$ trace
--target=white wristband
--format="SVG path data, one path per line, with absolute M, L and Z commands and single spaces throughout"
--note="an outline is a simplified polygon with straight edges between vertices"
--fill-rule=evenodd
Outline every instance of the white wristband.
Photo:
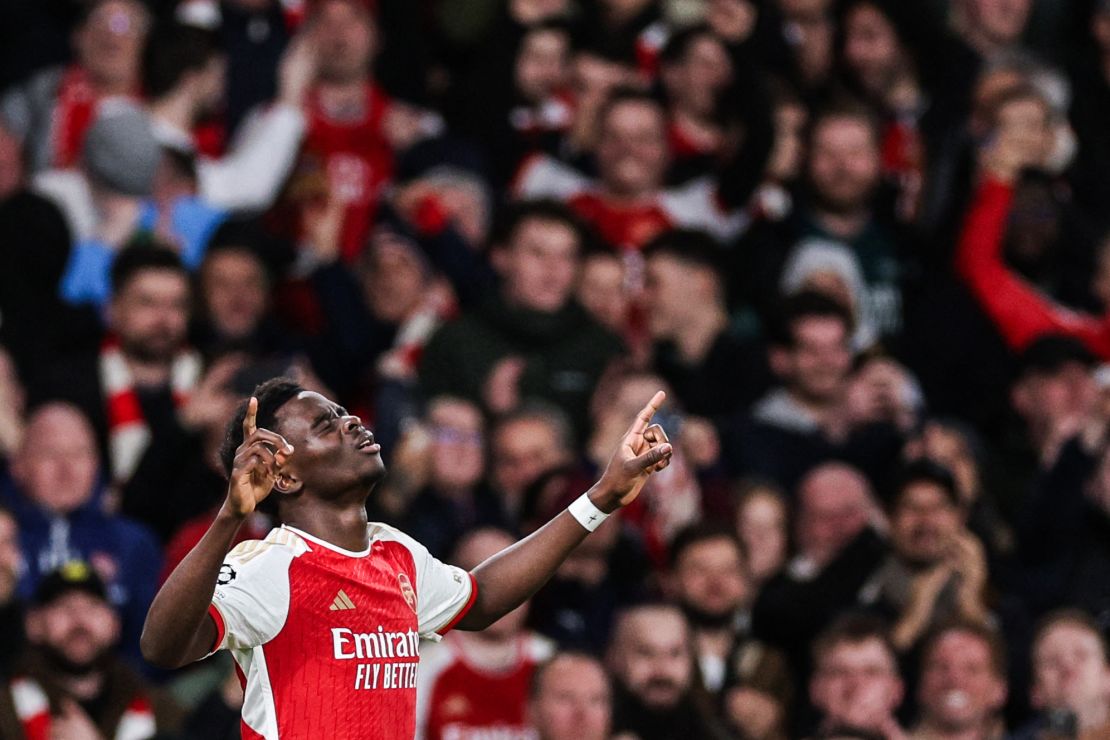
M 588 493 L 584 493 L 580 497 L 570 504 L 567 510 L 587 531 L 594 532 L 610 515 L 597 508 L 590 499 Z

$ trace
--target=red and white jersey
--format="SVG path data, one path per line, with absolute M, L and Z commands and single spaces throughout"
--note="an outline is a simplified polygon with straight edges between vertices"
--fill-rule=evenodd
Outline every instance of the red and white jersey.
M 691 228 L 704 230 L 720 240 L 731 240 L 742 234 L 751 221 L 743 209 L 729 210 L 722 207 L 717 196 L 716 182 L 710 177 L 697 178 L 681 186 L 658 191 L 653 198 L 643 204 L 627 205 L 616 203 L 603 192 L 599 184 L 576 170 L 546 155 L 535 155 L 523 163 L 514 184 L 514 196 L 520 199 L 552 198 L 564 201 L 582 218 L 595 227 L 607 242 L 621 250 L 638 250 L 660 232 L 674 228 Z
M 526 720 L 526 707 L 533 673 L 538 664 L 551 657 L 555 645 L 549 640 L 533 633 L 525 633 L 515 639 L 516 661 L 500 670 L 491 670 L 475 664 L 467 656 L 465 646 L 452 635 L 439 644 L 429 645 L 419 670 L 417 707 L 419 740 L 535 740 L 536 734 Z
M 385 524 L 369 524 L 369 547 L 360 553 L 344 550 L 287 525 L 271 531 L 265 539 L 243 542 L 230 552 L 222 568 L 210 610 L 218 630 L 216 649 L 228 649 L 235 659 L 245 690 L 241 730 L 244 739 L 313 738 L 412 738 L 415 734 L 417 669 L 421 638 L 436 640 L 460 620 L 473 603 L 477 593 L 474 580 L 467 571 L 439 562 L 418 542 Z

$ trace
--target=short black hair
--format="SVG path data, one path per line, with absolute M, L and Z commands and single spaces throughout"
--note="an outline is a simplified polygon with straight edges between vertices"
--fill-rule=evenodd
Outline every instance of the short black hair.
M 909 486 L 916 483 L 931 483 L 941 488 L 953 506 L 960 507 L 961 502 L 955 478 L 950 470 L 936 461 L 926 457 L 922 457 L 907 462 L 900 467 L 895 475 L 890 504 L 891 509 L 897 508 L 900 504 L 902 495 Z
M 735 546 L 746 566 L 747 560 L 747 554 L 743 544 L 733 529 L 723 522 L 715 521 L 704 521 L 691 524 L 683 528 L 674 537 L 669 548 L 669 564 L 672 569 L 676 566 L 685 552 L 695 545 L 714 540 L 724 540 Z
M 850 336 L 854 330 L 854 320 L 850 309 L 827 295 L 813 290 L 803 290 L 786 298 L 780 303 L 776 318 L 771 324 L 769 334 L 771 344 L 782 347 L 792 347 L 794 342 L 793 330 L 796 323 L 807 318 L 836 318 L 845 326 L 846 334 Z
M 144 271 L 164 270 L 178 273 L 188 281 L 188 273 L 177 253 L 167 247 L 155 242 L 134 242 L 119 252 L 112 266 L 110 279 L 113 296 L 121 293 L 137 275 Z
M 581 219 L 563 203 L 553 199 L 537 199 L 520 201 L 509 206 L 495 224 L 491 236 L 492 245 L 506 249 L 511 246 L 514 233 L 525 222 L 533 219 L 557 222 L 566 225 L 576 235 L 579 255 L 584 255 L 592 244 L 591 233 Z
M 201 70 L 214 58 L 222 53 L 218 36 L 214 31 L 172 21 L 158 25 L 149 36 L 144 50 L 143 67 L 144 91 L 148 97 L 155 100 L 172 91 L 187 73 Z
M 872 639 L 881 642 L 891 658 L 897 673 L 898 653 L 891 639 L 888 623 L 878 615 L 863 611 L 850 611 L 840 615 L 816 637 L 812 644 L 812 653 L 814 665 L 818 664 L 833 649 L 843 644 L 858 644 Z
M 642 252 L 645 259 L 660 255 L 672 257 L 684 263 L 710 269 L 719 278 L 723 278 L 725 254 L 719 242 L 706 232 L 694 229 L 673 229 L 662 232 L 646 244 Z
M 660 62 L 666 64 L 678 62 L 686 55 L 694 42 L 703 37 L 708 37 L 715 41 L 723 47 L 725 46 L 724 42 L 714 33 L 707 23 L 697 23 L 672 34 L 660 51 L 659 58 Z
M 290 400 L 306 389 L 302 385 L 284 377 L 277 377 L 266 381 L 256 387 L 252 395 L 258 402 L 256 421 L 258 428 L 266 428 L 276 432 L 275 425 L 277 411 Z M 237 449 L 244 442 L 243 425 L 250 399 L 244 399 L 239 405 L 234 416 L 227 426 L 224 439 L 219 451 L 219 458 L 226 477 L 230 478 Z

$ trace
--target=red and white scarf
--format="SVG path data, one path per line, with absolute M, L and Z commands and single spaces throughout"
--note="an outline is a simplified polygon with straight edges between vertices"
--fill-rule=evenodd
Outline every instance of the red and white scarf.
M 112 476 L 115 481 L 125 481 L 131 478 L 150 442 L 151 434 L 144 416 L 128 363 L 117 341 L 109 339 L 102 346 L 99 358 L 99 375 L 106 402 L 109 439 L 109 450 Z M 198 353 L 190 350 L 179 353 L 173 361 L 170 383 L 175 406 L 180 408 L 187 400 L 202 375 L 202 362 Z
M 54 736 L 52 732 L 53 717 L 47 695 L 40 685 L 31 678 L 17 677 L 10 684 L 11 696 L 17 716 L 27 740 L 47 740 Z M 134 738 L 149 737 L 158 731 L 151 703 L 143 696 L 136 696 L 131 699 L 117 725 L 114 740 L 130 740 Z

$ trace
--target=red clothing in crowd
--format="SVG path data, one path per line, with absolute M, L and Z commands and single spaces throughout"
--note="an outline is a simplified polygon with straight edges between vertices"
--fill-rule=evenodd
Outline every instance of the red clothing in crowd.
M 339 198 L 346 206 L 341 236 L 342 258 L 349 263 L 353 261 L 367 241 L 381 193 L 393 175 L 394 161 L 393 152 L 384 130 L 384 122 L 391 104 L 389 96 L 378 86 L 368 83 L 365 87 L 364 117 L 356 121 L 337 121 L 329 118 L 321 105 L 317 94 L 311 95 L 308 107 L 308 129 L 301 162 L 321 169 L 326 179 L 330 196 Z
M 1041 336 L 1048 334 L 1063 334 L 1082 342 L 1091 352 L 1105 359 L 1110 359 L 1110 322 L 1107 318 L 1076 312 L 1055 302 L 1017 274 L 1004 263 L 1002 251 L 1006 223 L 1010 212 L 1014 191 L 1013 186 L 989 178 L 979 187 L 966 218 L 956 257 L 956 267 L 976 298 L 997 327 L 1009 347 L 1018 352 Z

